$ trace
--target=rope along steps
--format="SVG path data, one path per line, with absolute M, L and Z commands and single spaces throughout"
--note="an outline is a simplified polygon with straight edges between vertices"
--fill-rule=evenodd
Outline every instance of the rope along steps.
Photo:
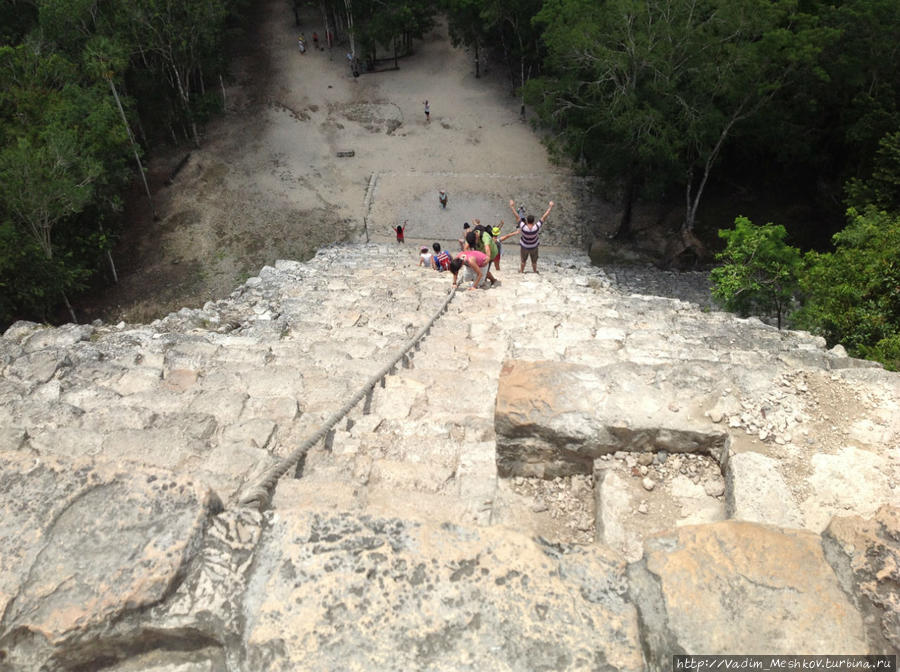
M 277 483 L 286 473 L 295 467 L 308 451 L 326 436 L 363 398 L 367 398 L 367 411 L 375 386 L 381 384 L 383 387 L 386 376 L 395 374 L 397 365 L 402 362 L 404 368 L 408 367 L 411 352 L 418 349 L 421 342 L 430 332 L 433 325 L 446 311 L 456 292 L 456 288 L 452 287 L 442 304 L 430 319 L 386 365 L 369 379 L 341 408 L 334 413 L 312 434 L 307 438 L 289 455 L 268 468 L 256 482 L 244 490 L 237 501 L 240 505 L 254 507 L 261 511 L 269 507 Z

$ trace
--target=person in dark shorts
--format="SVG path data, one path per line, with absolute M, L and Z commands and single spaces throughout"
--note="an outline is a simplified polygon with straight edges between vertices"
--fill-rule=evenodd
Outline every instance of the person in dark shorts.
M 534 215 L 520 218 L 517 230 L 500 238 L 501 242 L 513 235 L 520 235 L 520 273 L 524 272 L 526 261 L 530 259 L 532 267 L 534 273 L 538 273 L 537 266 L 538 253 L 540 232 L 546 219 L 554 206 L 554 202 L 550 200 L 548 208 L 542 217 L 535 222 Z M 519 218 L 519 213 L 516 209 L 514 200 L 510 200 L 509 205 L 515 216 Z

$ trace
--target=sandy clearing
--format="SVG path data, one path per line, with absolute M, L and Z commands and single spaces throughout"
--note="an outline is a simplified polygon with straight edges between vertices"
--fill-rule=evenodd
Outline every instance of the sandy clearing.
M 415 42 L 415 54 L 400 60 L 400 69 L 353 77 L 346 61 L 346 45 L 300 54 L 295 43 L 298 33 L 289 5 L 279 0 L 269 0 L 257 10 L 260 21 L 247 54 L 233 64 L 234 83 L 226 89 L 226 113 L 206 128 L 201 149 L 181 148 L 156 156 L 150 165 L 158 220 L 137 212 L 133 216 L 139 221 L 117 252 L 122 282 L 81 308 L 83 318 L 103 317 L 106 321 L 147 321 L 184 307 L 227 296 L 243 280 L 279 258 L 306 260 L 321 246 L 338 241 L 392 240 L 390 227 L 408 219 L 408 253 L 415 256 L 417 244 L 436 240 L 453 245 L 464 221 L 505 219 L 508 231 L 512 224 L 507 202 L 512 197 L 540 215 L 551 198 L 557 203 L 545 233 L 545 244 L 586 246 L 584 230 L 612 227 L 613 211 L 594 199 L 585 181 L 552 164 L 532 127 L 519 118 L 519 105 L 499 67 L 480 79 L 474 78 L 474 64 L 464 50 L 451 48 L 444 25 Z M 320 16 L 308 10 L 300 31 L 325 35 Z M 190 156 L 170 187 L 161 184 L 188 151 Z M 448 210 L 438 209 L 438 189 L 449 192 Z M 431 103 L 431 121 L 426 123 L 423 102 Z M 350 151 L 355 155 L 343 159 L 337 153 Z

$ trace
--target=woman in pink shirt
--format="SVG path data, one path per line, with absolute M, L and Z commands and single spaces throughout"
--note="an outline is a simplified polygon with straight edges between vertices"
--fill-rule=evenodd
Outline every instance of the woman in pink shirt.
M 490 272 L 489 267 L 489 258 L 485 253 L 475 250 L 468 250 L 458 254 L 451 262 L 449 269 L 453 275 L 453 286 L 457 286 L 458 282 L 457 276 L 460 269 L 464 266 L 476 276 L 470 289 L 475 289 L 479 287 L 485 279 L 490 280 L 492 286 L 497 281 Z

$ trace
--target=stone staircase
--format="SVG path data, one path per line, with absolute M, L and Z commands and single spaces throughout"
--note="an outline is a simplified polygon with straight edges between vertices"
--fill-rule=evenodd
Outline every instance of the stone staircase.
M 417 246 L 367 244 L 324 248 L 308 263 L 280 261 L 244 283 L 230 297 L 144 325 L 13 325 L 0 340 L 0 451 L 9 495 L 0 498 L 0 543 L 13 550 L 0 555 L 0 671 L 27 669 L 191 670 L 328 669 L 664 669 L 674 652 L 879 653 L 900 645 L 900 599 L 884 575 L 900 555 L 896 542 L 900 386 L 899 377 L 825 347 L 819 338 L 708 310 L 700 276 L 631 268 L 595 268 L 575 249 L 542 249 L 539 274 L 518 274 L 514 246 L 507 248 L 499 287 L 458 293 L 428 333 L 398 366 L 278 483 L 265 515 L 240 507 L 241 497 L 408 344 L 442 305 L 450 288 L 449 276 L 415 266 Z M 71 546 L 59 520 L 104 545 L 79 549 L 116 578 L 148 558 L 143 592 L 113 580 L 62 581 L 38 610 L 23 608 L 52 582 L 35 549 Z M 125 518 L 141 521 L 169 510 L 182 510 L 180 527 L 151 544 L 113 552 Z M 83 493 L 128 482 L 132 498 L 93 521 Z M 734 611 L 720 617 L 713 639 L 703 639 L 719 595 L 705 590 L 709 580 L 744 595 Z M 744 635 L 772 618 L 793 622 L 784 636 L 766 635 L 752 652 Z M 31 473 L 42 464 L 54 473 L 60 495 L 48 499 Z M 45 513 L 22 514 L 21 498 L 47 501 Z M 785 560 L 777 567 L 760 555 L 767 548 Z M 708 568 L 707 580 L 690 574 L 692 562 Z M 663 290 L 698 302 L 649 295 Z M 82 569 L 58 569 L 60 576 L 79 577 Z M 832 611 L 816 610 L 826 594 Z

